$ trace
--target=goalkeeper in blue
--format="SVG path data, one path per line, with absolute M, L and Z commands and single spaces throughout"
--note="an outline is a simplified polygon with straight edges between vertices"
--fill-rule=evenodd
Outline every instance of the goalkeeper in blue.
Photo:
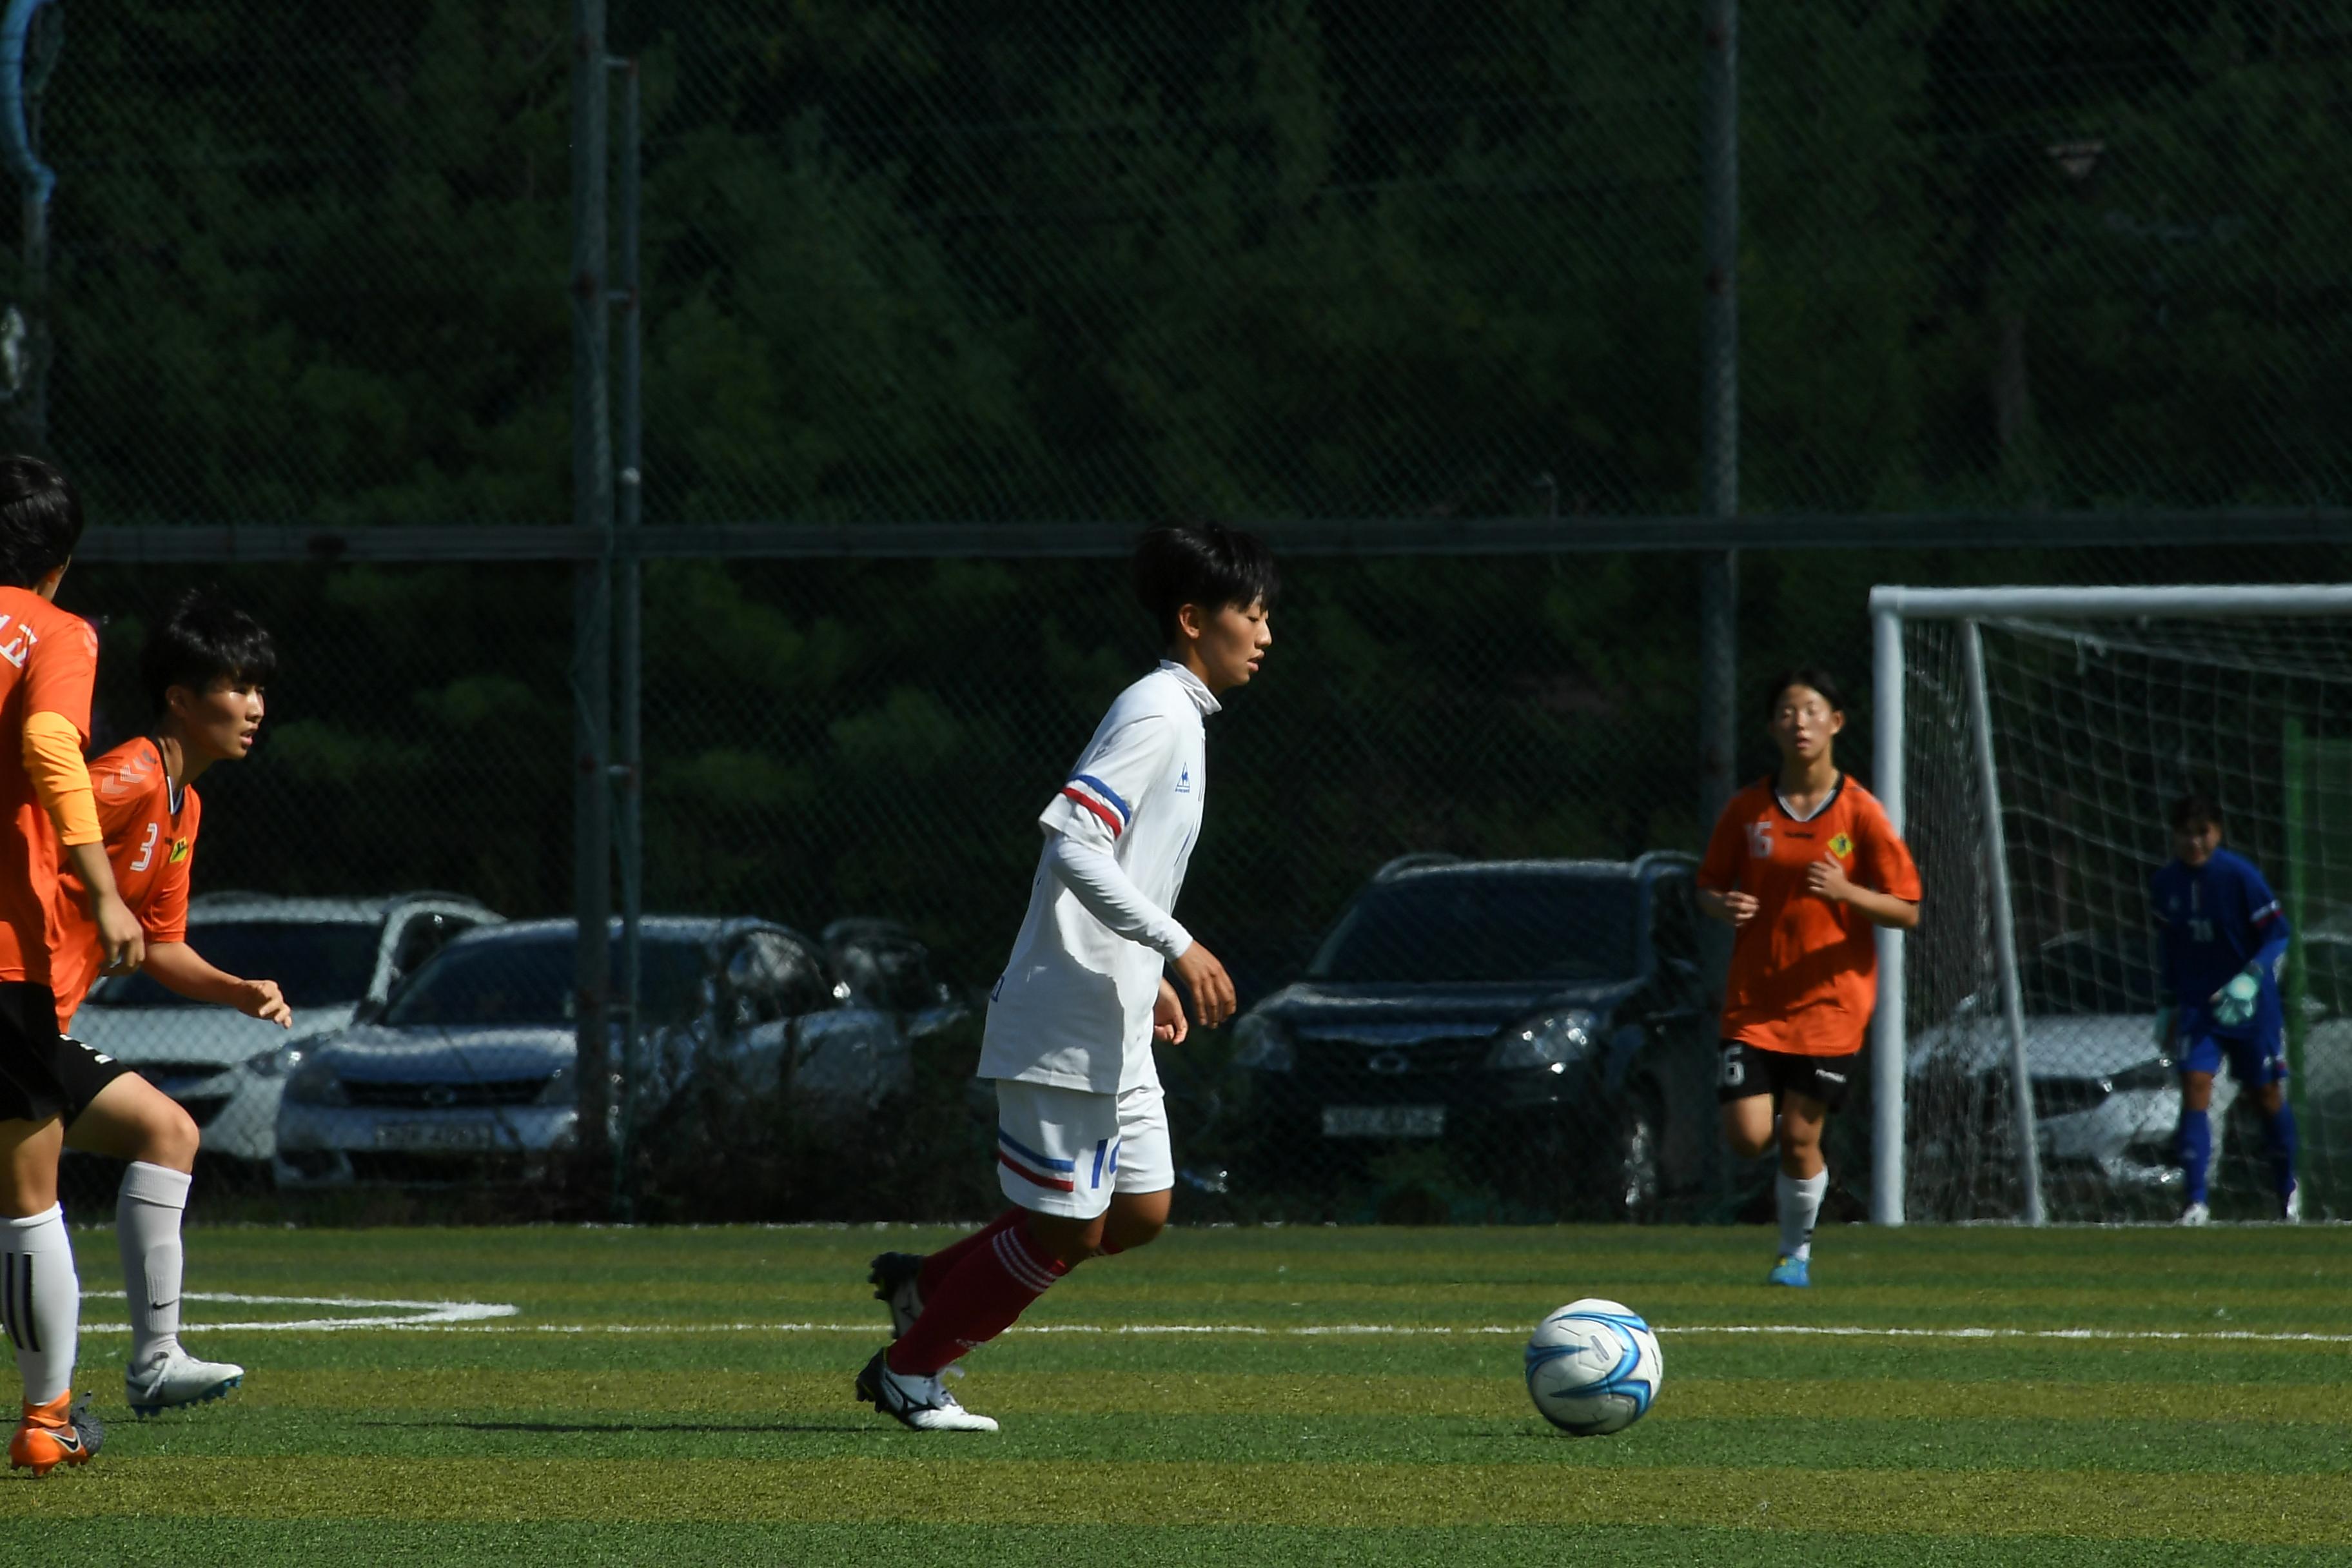
M 2158 1017 L 2158 1042 L 2176 1061 L 2183 1091 L 2177 1145 L 2186 1182 L 2186 1203 L 2179 1224 L 2202 1225 L 2209 1219 L 2208 1182 L 2212 1145 L 2210 1110 L 2215 1076 L 2225 1060 L 2242 1090 L 2255 1096 L 2263 1112 L 2280 1216 L 2292 1223 L 2301 1217 L 2294 1170 L 2297 1131 L 2284 1092 L 2287 1075 L 2280 979 L 2290 939 L 2287 922 L 2262 873 L 2251 861 L 2222 847 L 2223 821 L 2217 805 L 2194 793 L 2176 801 L 2168 816 L 2174 858 L 2151 876 L 2151 909 L 2159 931 L 2165 988 L 2172 1002 Z

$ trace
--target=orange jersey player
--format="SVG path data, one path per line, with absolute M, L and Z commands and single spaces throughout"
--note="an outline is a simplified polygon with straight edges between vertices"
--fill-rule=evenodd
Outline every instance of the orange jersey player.
M 69 1392 L 79 1329 L 79 1282 L 56 1188 L 65 1124 L 80 1093 L 79 1053 L 58 1035 L 49 984 L 53 905 L 61 859 L 80 874 L 103 967 L 135 968 L 143 947 L 135 920 L 118 895 L 102 846 L 82 750 L 88 734 L 98 644 L 89 625 L 52 603 L 83 528 L 80 502 L 63 475 L 37 458 L 0 457 L 0 1315 L 14 1347 L 24 1388 L 23 1416 L 9 1443 L 9 1465 L 43 1475 L 61 1464 L 85 1464 L 97 1452 L 102 1433 Z
M 99 826 L 118 890 L 142 927 L 147 975 L 174 992 L 289 1027 L 292 1016 L 276 983 L 228 975 L 201 959 L 185 940 L 189 887 L 201 810 L 194 781 L 213 764 L 247 756 L 264 715 L 263 689 L 276 668 L 268 634 L 244 613 L 192 592 L 149 639 L 141 666 L 155 717 L 153 732 L 114 748 L 89 768 Z M 178 1342 L 179 1309 L 184 1268 L 182 1224 L 201 1133 L 184 1109 L 134 1072 L 77 1042 L 81 1088 L 68 1116 L 68 1146 L 128 1163 L 118 1196 L 117 1227 L 133 1337 L 125 1379 L 126 1401 L 142 1415 L 220 1397 L 239 1384 L 243 1368 L 192 1357 Z M 62 876 L 52 918 L 52 971 L 58 1027 L 65 1028 L 99 972 L 99 943 L 86 914 L 78 876 Z
M 1832 748 L 1845 719 L 1836 682 L 1823 670 L 1791 669 L 1774 682 L 1768 697 L 1769 729 L 1782 758 L 1779 771 L 1733 797 L 1716 824 L 1697 880 L 1702 909 L 1738 931 L 1726 985 L 1718 1094 L 1727 1142 L 1742 1157 L 1754 1158 L 1779 1145 L 1780 1170 L 1775 1184 L 1782 1247 L 1770 1283 L 1809 1286 L 1811 1238 L 1828 1182 L 1820 1145 L 1824 1121 L 1846 1096 L 1875 1002 L 1875 927 L 1916 927 L 1921 888 L 1911 855 L 1875 799 L 1836 769 Z

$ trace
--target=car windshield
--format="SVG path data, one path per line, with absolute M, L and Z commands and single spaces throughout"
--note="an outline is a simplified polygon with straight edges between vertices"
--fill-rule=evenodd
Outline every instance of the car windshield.
M 1622 978 L 1634 973 L 1638 913 L 1635 883 L 1624 877 L 1531 873 L 1486 875 L 1419 875 L 1376 886 L 1360 896 L 1325 941 L 1307 971 L 1310 979 L 1340 984 L 1476 984 Z
M 354 1005 L 365 996 L 373 975 L 383 928 L 373 921 L 233 921 L 191 925 L 186 943 L 210 964 L 231 974 L 275 980 L 294 1009 Z M 109 1007 L 184 1007 L 194 1005 L 163 987 L 146 973 L 105 978 L 89 994 L 89 1002 Z
M 383 1019 L 389 1026 L 415 1027 L 480 1026 L 565 1026 L 574 1023 L 575 939 L 569 932 L 526 938 L 502 938 L 455 944 L 432 959 L 397 993 Z M 688 1022 L 700 1007 L 702 981 L 709 964 L 705 943 L 690 937 L 660 937 L 648 932 L 642 942 L 641 994 L 644 1021 L 656 1026 Z M 612 944 L 611 962 L 617 975 L 621 958 L 618 940 Z
M 2158 1005 L 2158 983 L 2148 954 L 2120 939 L 2111 942 L 2066 941 L 2047 945 L 2032 956 L 2020 979 L 2025 1013 L 2040 1016 L 2082 1016 L 2152 1014 Z

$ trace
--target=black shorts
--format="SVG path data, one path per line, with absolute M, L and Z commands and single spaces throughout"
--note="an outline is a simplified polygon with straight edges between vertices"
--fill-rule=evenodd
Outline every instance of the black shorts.
M 1801 1093 L 1835 1111 L 1845 1099 L 1861 1052 L 1834 1056 L 1805 1056 L 1765 1049 L 1738 1041 L 1721 1041 L 1717 1086 L 1719 1104 L 1769 1093 L 1778 1100 L 1790 1091 Z
M 107 1085 L 131 1069 L 80 1042 L 58 1034 L 54 996 L 47 985 L 0 980 L 0 1120 L 44 1121 L 61 1114 L 69 1125 Z

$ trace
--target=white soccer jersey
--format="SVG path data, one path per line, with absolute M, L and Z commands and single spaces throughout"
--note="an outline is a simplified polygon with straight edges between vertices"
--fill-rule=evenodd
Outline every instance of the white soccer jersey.
M 980 1067 L 980 1076 L 1109 1093 L 1159 1082 L 1151 1041 L 1151 1016 L 1163 968 L 1163 954 L 1104 925 L 1052 871 L 1042 852 L 1028 909 L 1008 964 L 991 994 Z M 1059 834 L 1108 851 L 1142 895 L 1165 912 L 1173 909 L 1200 827 L 1206 786 L 1203 718 L 1220 706 L 1202 682 L 1183 666 L 1165 661 L 1116 699 L 1056 797 L 1037 820 L 1049 839 Z

